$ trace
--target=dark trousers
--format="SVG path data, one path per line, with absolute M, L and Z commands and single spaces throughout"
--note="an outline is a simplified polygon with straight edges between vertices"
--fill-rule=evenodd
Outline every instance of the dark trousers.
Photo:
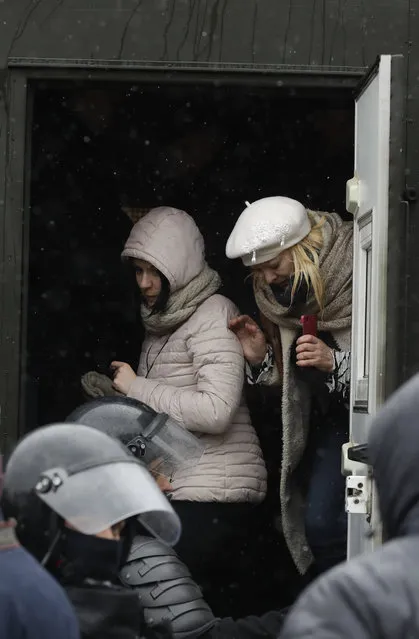
M 310 444 L 312 455 L 306 502 L 305 523 L 307 539 L 316 561 L 315 572 L 320 573 L 345 560 L 346 556 L 347 526 L 347 516 L 345 510 L 345 479 L 341 473 L 341 446 L 348 441 L 348 432 L 346 424 L 334 422 L 317 426 L 314 430 Z
M 249 535 L 249 526 L 253 513 L 257 511 L 257 507 L 250 504 L 182 501 L 173 500 L 171 504 L 181 519 L 182 525 L 182 536 L 175 549 L 179 556 L 189 569 L 194 579 L 201 587 L 207 601 L 213 610 L 214 614 L 221 616 L 224 612 L 224 607 L 228 604 L 229 598 L 237 594 L 237 583 L 239 579 L 241 558 Z

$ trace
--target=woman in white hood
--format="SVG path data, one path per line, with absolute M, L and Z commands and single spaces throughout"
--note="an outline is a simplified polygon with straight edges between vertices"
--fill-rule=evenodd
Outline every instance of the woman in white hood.
M 227 243 L 226 252 L 228 258 L 240 258 L 253 272 L 255 298 L 260 311 L 263 332 L 248 315 L 233 319 L 230 325 L 240 339 L 248 365 L 249 383 L 278 384 L 282 387 L 282 424 L 283 442 L 280 492 L 282 531 L 297 568 L 303 574 L 316 559 L 315 571 L 320 572 L 345 558 L 347 522 L 344 507 L 344 480 L 340 471 L 341 446 L 348 440 L 349 411 L 350 347 L 352 296 L 352 223 L 343 222 L 337 214 L 321 213 L 306 210 L 300 202 L 284 197 L 268 197 L 247 205 L 238 220 Z M 316 315 L 318 333 L 302 335 L 301 315 Z
M 257 435 L 252 425 L 243 393 L 245 363 L 240 342 L 229 328 L 229 322 L 239 313 L 232 302 L 216 292 L 221 285 L 219 275 L 206 264 L 203 238 L 192 218 L 184 212 L 170 207 L 161 207 L 152 210 L 135 224 L 121 256 L 132 263 L 142 300 L 141 313 L 146 332 L 137 373 L 125 362 L 113 362 L 115 388 L 126 395 L 140 400 L 158 412 L 166 413 L 195 434 L 205 443 L 205 452 L 198 465 L 177 471 L 171 478 L 171 503 L 181 518 L 183 529 L 182 539 L 176 549 L 198 581 L 204 583 L 212 570 L 220 570 L 219 556 L 225 545 L 243 532 L 255 505 L 264 499 L 266 492 L 266 470 Z

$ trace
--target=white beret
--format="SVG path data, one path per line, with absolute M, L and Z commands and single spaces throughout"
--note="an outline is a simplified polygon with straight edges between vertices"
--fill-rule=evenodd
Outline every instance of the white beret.
M 226 256 L 231 259 L 242 258 L 243 263 L 247 266 L 252 266 L 269 261 L 285 250 L 295 245 L 308 235 L 311 230 L 311 223 L 306 209 L 300 202 L 283 196 L 276 196 L 261 199 L 247 205 L 238 219 L 226 245 Z

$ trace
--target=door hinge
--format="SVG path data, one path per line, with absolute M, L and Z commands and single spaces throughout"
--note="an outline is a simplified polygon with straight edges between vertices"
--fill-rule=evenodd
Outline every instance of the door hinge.
M 359 445 L 352 445 L 348 447 L 347 455 L 349 460 L 356 462 L 359 464 L 363 464 L 368 465 L 369 463 L 368 448 L 368 444 L 363 444 Z
M 346 210 L 351 214 L 355 216 L 359 212 L 360 196 L 360 181 L 356 175 L 346 182 Z
M 368 460 L 368 451 L 366 445 L 356 445 L 350 442 L 348 442 L 342 446 L 342 450 L 341 471 L 344 476 L 353 475 L 369 475 Z

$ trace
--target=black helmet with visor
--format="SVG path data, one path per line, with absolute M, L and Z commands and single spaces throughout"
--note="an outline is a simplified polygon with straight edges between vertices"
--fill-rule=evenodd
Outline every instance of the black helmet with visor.
M 90 426 L 116 438 L 129 449 L 131 453 L 141 460 L 154 472 L 170 477 L 180 468 L 197 465 L 204 453 L 205 447 L 200 439 L 171 417 L 166 414 L 156 412 L 145 404 L 132 398 L 122 397 L 103 397 L 85 403 L 79 407 L 68 416 L 66 421 Z

